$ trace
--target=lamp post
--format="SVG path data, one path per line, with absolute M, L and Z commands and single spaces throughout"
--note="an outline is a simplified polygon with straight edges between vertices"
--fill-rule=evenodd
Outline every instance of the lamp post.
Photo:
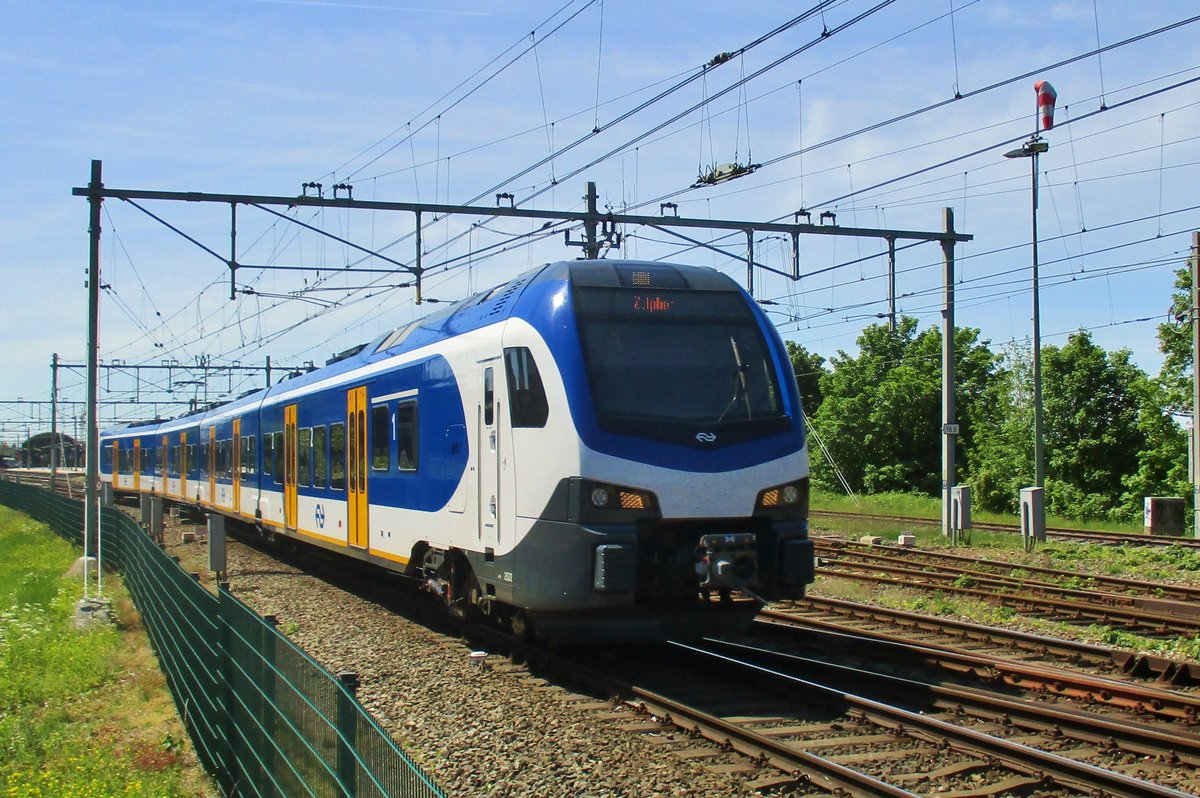
M 1032 347 L 1034 398 L 1034 453 L 1035 487 L 1043 489 L 1045 480 L 1043 416 L 1040 340 L 1040 298 L 1037 217 L 1038 203 L 1038 155 L 1049 150 L 1049 144 L 1038 135 L 1041 128 L 1049 130 L 1053 125 L 1053 112 L 1057 94 L 1048 81 L 1040 80 L 1033 85 L 1037 96 L 1037 113 L 1035 117 L 1035 132 L 1020 148 L 1003 153 L 1006 158 L 1029 158 L 1031 163 L 1032 272 Z M 1033 529 L 1042 540 L 1045 534 L 1044 504 L 1039 502 L 1034 506 L 1039 517 L 1031 519 Z

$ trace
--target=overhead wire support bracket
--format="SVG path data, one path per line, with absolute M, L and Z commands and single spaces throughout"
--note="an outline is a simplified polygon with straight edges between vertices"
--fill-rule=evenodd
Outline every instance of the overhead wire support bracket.
M 72 195 L 86 197 L 94 193 L 103 198 L 111 198 L 129 202 L 224 263 L 225 258 L 137 204 L 133 200 L 236 203 L 256 206 L 315 207 L 429 213 L 542 219 L 599 223 L 602 218 L 624 226 L 667 226 L 742 231 L 751 227 L 757 232 L 791 233 L 873 238 L 893 237 L 898 240 L 967 242 L 973 239 L 973 235 L 943 231 L 923 231 L 793 223 L 659 216 L 518 208 L 323 198 L 317 197 L 287 197 L 263 195 L 240 195 L 102 188 L 95 190 L 77 187 L 72 189 Z M 379 254 L 359 246 L 362 251 L 374 255 Z M 292 223 L 303 224 L 285 216 Z
M 623 238 L 622 227 L 643 226 L 661 230 L 697 246 L 726 254 L 722 249 L 667 228 L 699 228 L 711 230 L 739 231 L 747 236 L 747 289 L 753 292 L 754 268 L 760 268 L 796 281 L 800 279 L 799 242 L 800 235 L 827 235 L 884 239 L 893 252 L 898 240 L 952 244 L 973 240 L 973 236 L 948 230 L 922 231 L 838 226 L 833 211 L 823 211 L 817 224 L 813 224 L 811 212 L 803 208 L 796 212 L 792 223 L 680 217 L 675 203 L 661 203 L 658 216 L 604 212 L 598 210 L 596 183 L 588 181 L 585 211 L 559 211 L 516 207 L 511 194 L 497 193 L 495 207 L 433 203 L 354 200 L 346 183 L 335 185 L 332 198 L 323 196 L 321 183 L 304 183 L 301 196 L 248 195 L 107 188 L 103 184 L 72 188 L 72 195 L 85 197 L 94 202 L 109 198 L 125 201 L 220 261 L 230 270 L 231 300 L 238 296 L 236 273 L 239 268 L 306 271 L 312 267 L 280 265 L 254 266 L 237 262 L 237 205 L 249 205 L 326 237 L 396 267 L 387 270 L 346 265 L 341 271 L 393 273 L 400 269 L 411 275 L 417 304 L 427 301 L 423 294 L 423 274 L 429 269 L 423 264 L 422 214 L 534 219 L 582 224 L 584 231 L 583 241 L 574 242 L 566 231 L 565 245 L 583 247 L 585 259 L 598 259 L 602 251 L 620 248 Z M 294 209 L 301 207 L 404 212 L 415 214 L 415 262 L 408 264 L 302 221 L 274 208 Z M 139 204 L 138 200 L 228 204 L 230 208 L 230 251 L 227 258 Z M 788 272 L 754 262 L 753 235 L 770 233 L 785 234 L 792 238 L 792 264 Z M 337 196 L 344 189 L 348 196 Z

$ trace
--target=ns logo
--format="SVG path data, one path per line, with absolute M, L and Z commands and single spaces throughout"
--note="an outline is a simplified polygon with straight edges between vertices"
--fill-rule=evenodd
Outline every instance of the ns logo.
M 695 435 L 696 441 L 703 443 L 712 443 L 716 441 L 717 437 L 714 433 L 708 432 L 700 432 Z

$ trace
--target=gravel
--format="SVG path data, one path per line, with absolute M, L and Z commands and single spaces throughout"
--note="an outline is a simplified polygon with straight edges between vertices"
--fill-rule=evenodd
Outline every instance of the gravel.
M 701 760 L 672 755 L 672 751 L 701 747 L 707 744 L 665 728 L 661 733 L 635 733 L 619 727 L 641 719 L 628 708 L 611 706 L 538 679 L 503 656 L 490 655 L 480 668 L 472 664 L 465 642 L 436 632 L 236 542 L 228 550 L 231 591 L 260 614 L 278 616 L 279 628 L 331 672 L 356 671 L 361 681 L 357 697 L 404 750 L 449 796 L 587 796 L 591 797 L 758 796 L 742 777 L 710 771 Z M 189 570 L 204 573 L 204 545 L 169 543 L 168 550 Z M 172 518 L 167 529 L 168 541 L 178 541 L 177 522 Z

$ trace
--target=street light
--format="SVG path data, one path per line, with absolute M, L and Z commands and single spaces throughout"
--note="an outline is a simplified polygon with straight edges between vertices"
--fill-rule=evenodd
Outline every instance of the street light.
M 1044 457 L 1043 413 L 1040 348 L 1040 299 L 1037 220 L 1038 198 L 1038 155 L 1049 150 L 1049 144 L 1038 135 L 1041 128 L 1048 130 L 1052 128 L 1054 107 L 1057 95 L 1048 81 L 1040 80 L 1033 85 L 1037 98 L 1037 112 L 1035 116 L 1035 129 L 1029 140 L 1019 148 L 1003 153 L 1006 158 L 1029 158 L 1031 162 L 1032 193 L 1032 339 L 1034 396 L 1035 487 L 1043 489 L 1045 480 Z M 1045 533 L 1044 502 L 1034 502 L 1033 511 L 1035 516 L 1031 521 L 1032 533 L 1039 539 L 1044 540 Z

